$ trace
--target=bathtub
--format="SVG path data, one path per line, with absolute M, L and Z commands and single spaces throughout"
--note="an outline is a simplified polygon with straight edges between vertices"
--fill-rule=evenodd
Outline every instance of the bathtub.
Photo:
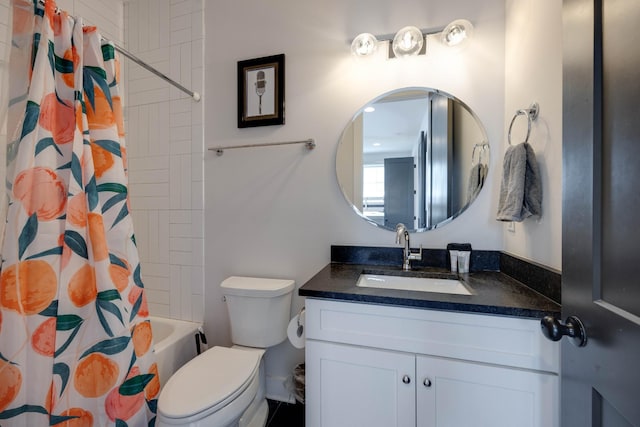
M 161 387 L 163 386 L 172 374 L 197 355 L 195 335 L 202 324 L 198 323 L 171 319 L 159 317 L 150 316 L 156 358 Z

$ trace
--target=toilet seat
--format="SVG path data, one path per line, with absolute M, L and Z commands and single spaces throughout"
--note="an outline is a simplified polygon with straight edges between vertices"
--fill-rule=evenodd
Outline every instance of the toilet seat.
M 226 412 L 225 407 L 240 415 L 252 400 L 257 390 L 259 381 L 259 367 L 263 351 L 248 351 L 236 348 L 212 347 L 183 366 L 172 376 L 162 390 L 158 402 L 158 416 L 170 424 L 187 421 L 194 422 L 218 412 Z M 225 414 L 226 419 L 234 414 Z M 238 404 L 234 405 L 236 399 Z

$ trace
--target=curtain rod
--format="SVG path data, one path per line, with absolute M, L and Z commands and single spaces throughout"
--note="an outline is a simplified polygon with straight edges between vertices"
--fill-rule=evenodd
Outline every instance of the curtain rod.
M 198 92 L 192 91 L 182 85 L 159 71 L 136 56 L 114 42 L 101 36 L 102 42 L 111 43 L 114 47 L 114 49 L 137 64 L 149 71 L 190 96 L 197 102 L 200 102 L 201 96 Z M 38 0 L 39 4 L 45 6 L 45 0 Z
M 192 91 L 188 89 L 179 83 L 170 78 L 156 69 L 150 65 L 146 63 L 122 47 L 118 45 L 112 41 L 102 38 L 103 41 L 112 44 L 116 50 L 137 64 L 174 86 L 183 92 L 189 95 L 197 102 L 201 100 L 201 95 L 197 92 Z

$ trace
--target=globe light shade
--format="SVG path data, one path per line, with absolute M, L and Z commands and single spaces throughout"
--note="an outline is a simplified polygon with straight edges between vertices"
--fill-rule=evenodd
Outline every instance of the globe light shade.
M 460 19 L 452 22 L 443 30 L 441 37 L 443 44 L 450 47 L 466 44 L 473 34 L 473 25 L 468 20 Z
M 396 57 L 402 57 L 411 56 L 419 54 L 424 44 L 424 36 L 418 28 L 414 26 L 407 26 L 397 32 L 392 42 L 392 51 Z
M 359 57 L 364 57 L 369 56 L 374 54 L 377 48 L 378 41 L 374 35 L 369 33 L 362 33 L 357 36 L 353 41 L 351 45 L 351 51 L 354 56 Z

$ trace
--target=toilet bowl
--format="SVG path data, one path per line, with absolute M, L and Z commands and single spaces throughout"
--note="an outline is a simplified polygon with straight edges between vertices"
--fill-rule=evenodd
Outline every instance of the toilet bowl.
M 229 310 L 233 347 L 213 347 L 198 356 L 179 369 L 167 382 L 159 395 L 156 425 L 160 427 L 169 426 L 211 427 L 264 427 L 268 416 L 268 408 L 265 396 L 265 376 L 263 358 L 266 348 L 279 344 L 286 339 L 286 332 L 294 283 L 292 280 L 267 279 L 240 277 L 230 277 L 221 284 Z
M 161 392 L 158 402 L 157 426 L 234 426 L 257 395 L 260 384 L 260 370 L 263 350 L 245 350 L 234 348 L 212 347 L 180 368 L 169 380 Z

